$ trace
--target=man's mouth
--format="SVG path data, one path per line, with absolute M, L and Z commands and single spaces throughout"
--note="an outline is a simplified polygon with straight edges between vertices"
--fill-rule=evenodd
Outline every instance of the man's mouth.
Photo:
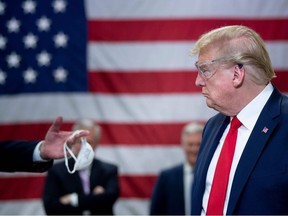
M 208 94 L 204 92 L 202 92 L 202 94 L 204 97 L 208 97 Z

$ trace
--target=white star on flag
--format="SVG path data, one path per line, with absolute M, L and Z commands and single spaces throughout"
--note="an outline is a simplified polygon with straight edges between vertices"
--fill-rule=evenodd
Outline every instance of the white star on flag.
M 7 6 L 2 2 L 0 0 L 0 15 L 4 14 L 5 10 L 5 6 Z
M 0 83 L 1 85 L 5 84 L 6 78 L 7 77 L 6 73 L 4 73 L 1 69 L 0 72 Z
M 34 1 L 30 0 L 25 0 L 27 1 L 23 2 L 22 6 L 24 11 L 24 13 L 28 14 L 28 13 L 32 14 L 35 13 L 36 3 Z
M 17 53 L 14 52 L 12 53 L 6 57 L 6 60 L 8 64 L 9 68 L 15 67 L 14 68 L 20 67 L 19 66 L 21 58 Z
M 6 46 L 7 40 L 6 38 L 1 35 L 0 36 L 0 49 L 4 50 Z
M 38 18 L 37 24 L 39 31 L 48 31 L 50 28 L 51 22 L 47 17 L 43 16 L 39 19 Z
M 25 83 L 35 83 L 36 81 L 37 74 L 36 71 L 31 68 L 28 68 L 26 71 L 25 70 L 23 75 Z
M 58 47 L 66 47 L 67 45 L 68 38 L 67 35 L 66 35 L 62 32 L 60 32 L 56 35 L 55 35 L 53 39 L 54 39 L 55 46 Z
M 37 43 L 38 39 L 33 33 L 29 33 L 28 35 L 24 36 L 23 41 L 25 45 L 25 46 L 27 49 L 30 48 L 35 48 Z
M 55 0 L 53 3 L 54 12 L 58 13 L 60 12 L 64 12 L 66 9 L 66 5 L 67 7 L 66 1 L 62 0 Z
M 15 33 L 19 31 L 20 25 L 20 21 L 19 21 L 13 17 L 13 18 L 8 21 L 7 22 L 7 27 L 9 32 L 12 33 L 10 32 L 15 32 Z
M 37 61 L 39 66 L 47 66 L 49 65 L 51 60 L 51 56 L 48 52 L 44 51 L 43 51 L 37 55 Z
M 59 67 L 54 71 L 53 75 L 54 74 L 55 81 L 58 82 L 65 82 L 67 78 L 68 73 L 63 67 Z

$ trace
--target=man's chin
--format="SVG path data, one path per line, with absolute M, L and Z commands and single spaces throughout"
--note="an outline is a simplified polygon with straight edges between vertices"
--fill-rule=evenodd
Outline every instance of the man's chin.
M 207 99 L 206 104 L 209 108 L 216 110 L 214 111 L 220 111 L 216 108 L 218 107 L 210 101 L 209 102 Z
M 210 108 L 214 108 L 212 101 L 207 98 L 206 99 L 206 105 Z

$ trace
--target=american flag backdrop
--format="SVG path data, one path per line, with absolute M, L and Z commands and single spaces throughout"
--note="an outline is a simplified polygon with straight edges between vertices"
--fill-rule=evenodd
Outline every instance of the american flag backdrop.
M 265 40 L 277 77 L 272 81 L 282 92 L 288 92 L 288 0 L 237 0 L 233 1 L 221 0 L 90 0 L 52 0 L 0 0 L 0 140 L 11 139 L 25 139 L 29 140 L 42 139 L 54 119 L 59 115 L 64 117 L 63 129 L 69 130 L 76 119 L 89 118 L 100 124 L 103 130 L 100 147 L 96 151 L 96 157 L 119 165 L 121 195 L 115 206 L 115 214 L 147 214 L 151 193 L 159 171 L 183 160 L 183 155 L 179 145 L 181 128 L 187 123 L 193 120 L 204 122 L 216 112 L 206 107 L 205 100 L 201 94 L 201 89 L 195 87 L 194 82 L 197 74 L 194 65 L 196 57 L 190 57 L 188 53 L 194 42 L 202 33 L 217 27 L 234 24 L 246 25 L 256 30 Z M 0 173 L 0 214 L 44 214 L 41 200 L 42 188 L 46 173 Z

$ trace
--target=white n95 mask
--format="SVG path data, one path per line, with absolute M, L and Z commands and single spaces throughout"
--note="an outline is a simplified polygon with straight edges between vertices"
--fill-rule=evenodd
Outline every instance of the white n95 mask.
M 94 158 L 94 151 L 91 146 L 87 141 L 85 137 L 81 137 L 81 148 L 79 152 L 77 158 L 74 154 L 71 149 L 67 146 L 67 142 L 65 142 L 64 146 L 64 150 L 65 164 L 69 173 L 71 174 L 75 172 L 76 170 L 80 170 L 90 165 L 92 162 Z M 68 161 L 67 150 L 71 156 L 75 161 L 74 167 L 71 171 L 68 165 Z M 81 130 L 77 130 L 71 135 L 71 139 L 72 138 L 77 134 L 81 132 Z

